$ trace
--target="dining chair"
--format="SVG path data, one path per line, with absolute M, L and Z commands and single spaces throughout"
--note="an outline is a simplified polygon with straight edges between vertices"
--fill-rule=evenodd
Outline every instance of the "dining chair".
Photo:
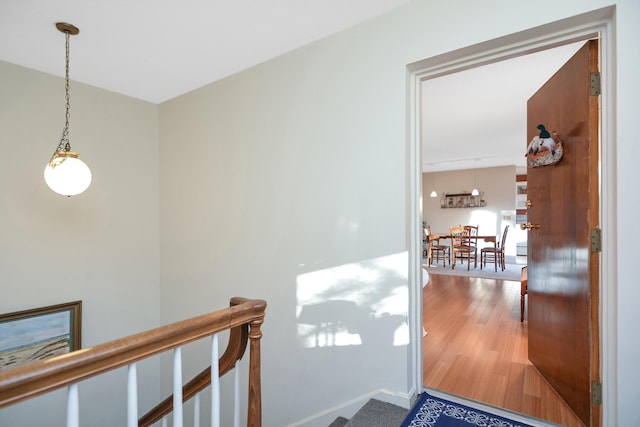
M 481 270 L 485 266 L 488 258 L 494 262 L 494 269 L 497 273 L 497 266 L 500 265 L 503 272 L 505 269 L 505 244 L 509 225 L 506 225 L 502 235 L 501 241 L 497 243 L 495 247 L 486 247 L 481 249 Z
M 471 247 L 471 251 L 474 257 L 474 268 L 477 268 L 477 263 L 478 247 L 477 243 L 478 239 L 478 235 L 479 225 L 475 226 L 469 225 L 464 226 L 468 230 L 469 238 L 468 243 Z
M 430 226 L 425 226 L 425 233 L 428 241 L 427 245 L 429 265 L 430 266 L 435 258 L 436 266 L 440 258 L 443 262 L 443 267 L 447 268 L 446 267 L 446 262 L 448 258 L 451 265 L 450 254 L 450 248 L 448 245 L 444 245 L 440 243 L 440 237 L 436 236 L 432 234 Z
M 474 239 L 471 235 L 472 229 L 468 226 L 450 226 L 450 234 L 452 242 L 452 248 L 453 254 L 451 268 L 455 269 L 456 261 L 459 257 L 462 263 L 465 258 L 467 259 L 468 270 L 470 270 L 470 263 L 473 256 L 476 260 L 475 266 L 477 266 L 476 249 L 472 243 L 475 239 L 477 242 L 477 228 L 476 231 L 476 238 Z

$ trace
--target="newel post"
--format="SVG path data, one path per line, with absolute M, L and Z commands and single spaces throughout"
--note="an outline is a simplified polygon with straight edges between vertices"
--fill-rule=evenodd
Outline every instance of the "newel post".
M 248 390 L 248 410 L 247 427 L 261 427 L 261 374 L 260 367 L 261 363 L 260 358 L 260 340 L 262 337 L 261 326 L 264 321 L 264 316 L 258 319 L 250 322 L 249 336 L 250 344 L 249 383 Z

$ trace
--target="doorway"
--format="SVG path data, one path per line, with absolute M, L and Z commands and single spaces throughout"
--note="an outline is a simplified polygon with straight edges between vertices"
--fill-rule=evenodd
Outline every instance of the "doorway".
M 415 102 L 410 102 L 410 117 L 412 154 L 419 158 L 420 152 L 419 137 L 421 133 L 420 112 L 420 101 L 422 94 L 419 86 L 422 81 L 455 73 L 459 71 L 492 63 L 585 39 L 601 36 L 603 56 L 602 64 L 603 92 L 611 91 L 602 101 L 603 120 L 602 127 L 602 173 L 603 181 L 613 176 L 613 163 L 612 156 L 614 139 L 611 132 L 613 120 L 610 109 L 613 87 L 606 77 L 613 65 L 607 53 L 613 51 L 613 42 L 610 38 L 612 24 L 611 20 L 602 21 L 602 11 L 598 11 L 589 16 L 589 14 L 567 20 L 562 27 L 568 29 L 560 35 L 555 31 L 558 27 L 557 23 L 541 27 L 496 41 L 489 42 L 415 63 L 409 66 L 410 75 L 409 79 L 410 95 Z M 600 308 L 602 338 L 600 344 L 602 351 L 602 376 L 613 384 L 615 368 L 615 348 L 608 344 L 615 331 L 615 325 L 609 319 L 608 305 L 604 304 Z M 602 261 L 603 271 L 600 278 L 601 292 L 607 294 L 600 300 L 607 301 L 613 298 L 613 279 L 611 273 L 614 263 L 614 248 L 610 242 L 608 247 L 603 247 Z M 418 315 L 412 317 L 414 329 L 421 328 L 422 313 L 418 303 L 422 295 L 422 288 L 417 286 L 420 280 L 413 280 L 417 287 L 412 294 L 412 311 Z M 422 192 L 420 182 L 421 169 L 418 161 L 413 161 L 415 169 L 411 172 L 415 189 L 414 200 L 419 200 Z M 601 189 L 603 207 L 611 202 L 614 192 L 610 186 Z M 603 424 L 615 416 L 606 404 L 612 400 L 605 397 L 603 409 Z M 603 231 L 612 226 L 614 218 L 606 212 L 602 212 L 602 225 Z M 412 263 L 411 270 L 419 279 L 420 273 L 419 255 L 412 254 Z M 419 221 L 412 221 L 412 236 L 420 236 Z M 412 349 L 416 352 L 416 360 L 421 361 L 422 354 L 419 344 Z M 411 244 L 416 253 L 420 253 L 420 244 L 416 241 Z M 422 372 L 419 366 L 415 369 L 419 376 L 416 382 L 421 382 Z M 615 388 L 611 385 L 603 390 L 603 396 Z M 416 202 L 413 206 L 419 219 L 419 207 Z
M 495 235 L 509 223 L 512 240 L 526 240 L 528 232 L 515 228 L 515 221 L 516 195 L 514 189 L 518 175 L 535 172 L 526 168 L 526 136 L 532 130 L 524 127 L 522 117 L 527 118 L 527 100 L 584 46 L 585 40 L 573 43 L 428 80 L 422 81 L 422 136 L 423 158 L 440 165 L 464 163 L 465 156 L 474 158 L 473 165 L 492 161 L 508 163 L 490 168 L 482 168 L 483 176 L 494 176 L 479 183 L 487 203 L 484 207 L 453 209 L 424 204 L 424 218 L 437 230 L 444 229 L 452 220 L 456 224 L 480 224 L 479 234 Z M 575 427 L 583 426 L 566 404 L 560 400 L 529 360 L 532 349 L 531 339 L 538 336 L 527 317 L 521 323 L 517 311 L 520 273 L 517 266 L 508 266 L 506 271 L 518 272 L 516 276 L 499 273 L 495 281 L 484 282 L 452 280 L 442 283 L 440 267 L 429 268 L 431 283 L 424 290 L 424 327 L 432 333 L 424 339 L 424 382 L 425 386 L 560 424 Z M 580 385 L 579 399 L 570 400 L 575 411 L 584 416 L 586 379 L 572 377 L 571 386 Z M 449 173 L 444 185 L 456 183 L 457 174 L 471 176 L 471 170 L 457 170 Z M 446 192 L 457 192 L 459 188 L 445 187 Z M 491 143 L 465 144 L 477 140 Z M 447 142 L 445 151 L 438 141 Z M 554 224 L 544 224 L 542 232 Z M 451 130 L 454 122 L 458 123 L 456 130 Z M 555 169 L 544 170 L 547 176 Z M 572 372 L 570 363 L 564 370 Z M 533 402 L 546 402 L 540 406 Z

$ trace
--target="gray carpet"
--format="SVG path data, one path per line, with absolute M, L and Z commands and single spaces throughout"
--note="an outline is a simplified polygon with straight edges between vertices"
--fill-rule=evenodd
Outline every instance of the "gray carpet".
M 400 426 L 408 414 L 408 410 L 399 406 L 378 400 L 374 399 L 370 399 L 350 420 L 340 417 L 333 422 L 329 427 L 396 427 Z
M 481 269 L 479 263 L 477 268 L 473 268 L 473 262 L 471 265 L 470 271 L 467 271 L 467 266 L 466 261 L 463 265 L 457 262 L 454 270 L 452 270 L 450 264 L 443 268 L 442 264 L 427 266 L 426 259 L 422 266 L 427 270 L 429 274 L 450 275 L 469 277 L 473 277 L 516 281 L 520 281 L 521 274 L 521 270 L 524 264 L 515 264 L 505 263 L 505 271 L 503 271 L 499 268 L 495 271 L 493 264 L 489 265 L 489 264 Z
M 339 417 L 331 423 L 328 427 L 344 427 L 349 421 L 349 420 L 343 417 Z

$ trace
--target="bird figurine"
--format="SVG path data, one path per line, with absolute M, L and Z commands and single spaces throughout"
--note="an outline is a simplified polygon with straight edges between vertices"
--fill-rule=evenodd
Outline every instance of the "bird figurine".
M 546 129 L 544 125 L 540 124 L 536 128 L 540 130 L 539 137 L 539 152 L 546 151 L 551 151 L 552 156 L 555 155 L 555 147 L 556 143 L 552 138 L 550 134 Z
M 527 148 L 527 154 L 524 156 L 528 158 L 527 163 L 528 167 L 541 167 L 559 162 L 563 155 L 563 145 L 557 133 L 553 131 L 553 137 L 543 124 L 539 124 L 537 127 L 539 134 L 533 137 Z
M 539 135 L 535 136 L 534 137 L 528 147 L 527 154 L 526 156 L 538 155 L 544 152 L 551 152 L 552 155 L 555 155 L 555 147 L 556 143 L 549 132 L 546 129 L 544 125 L 540 124 L 536 128 L 540 130 Z
M 540 130 L 539 137 L 541 139 L 549 138 L 551 137 L 550 133 L 546 130 L 544 125 L 543 124 L 539 124 L 536 128 Z

